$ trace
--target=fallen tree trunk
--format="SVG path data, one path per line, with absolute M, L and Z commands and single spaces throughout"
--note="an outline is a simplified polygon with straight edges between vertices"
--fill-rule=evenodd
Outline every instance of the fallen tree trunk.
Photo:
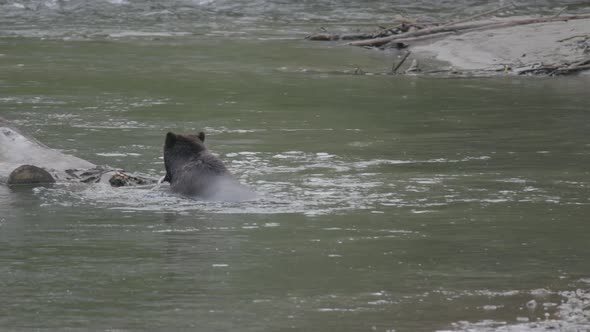
M 426 27 L 422 24 L 414 24 L 403 23 L 391 28 L 383 28 L 377 32 L 371 33 L 355 33 L 341 34 L 329 33 L 323 32 L 309 35 L 304 38 L 306 39 L 316 41 L 323 41 L 346 40 L 357 40 L 372 39 L 390 36 L 404 33 L 412 29 L 422 29 Z
M 590 39 L 590 34 L 586 34 L 588 35 L 576 35 L 566 38 L 558 40 L 558 42 L 562 42 L 577 38 L 583 38 L 584 40 L 589 39 Z

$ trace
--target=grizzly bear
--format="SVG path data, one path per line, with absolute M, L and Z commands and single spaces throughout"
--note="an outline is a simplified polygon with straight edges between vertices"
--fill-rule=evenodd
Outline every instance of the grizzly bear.
M 210 153 L 204 144 L 205 135 L 202 131 L 198 135 L 186 134 L 175 134 L 169 131 L 166 136 L 164 148 L 164 159 L 166 174 L 163 180 L 169 182 L 172 191 L 183 195 L 196 197 L 204 199 L 223 200 L 243 200 L 251 197 L 252 192 L 234 180 L 231 174 L 220 159 Z

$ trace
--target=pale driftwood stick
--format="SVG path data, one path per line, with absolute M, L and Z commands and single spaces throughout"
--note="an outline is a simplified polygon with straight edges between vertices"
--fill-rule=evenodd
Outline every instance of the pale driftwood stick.
M 513 3 L 508 4 L 510 5 L 506 5 L 493 10 L 488 10 L 490 11 L 485 12 L 462 19 L 455 21 L 453 21 L 442 26 L 449 26 L 462 23 L 468 22 L 473 20 L 479 18 L 487 16 L 494 14 L 503 10 L 514 6 Z
M 482 22 L 469 24 L 448 26 L 423 29 L 418 31 L 405 33 L 391 36 L 353 42 L 349 43 L 349 45 L 358 46 L 380 46 L 392 41 L 399 39 L 411 37 L 417 37 L 435 33 L 456 31 L 467 32 L 479 30 L 483 30 L 500 28 L 538 23 L 584 19 L 590 18 L 590 15 L 572 15 L 574 16 L 551 17 L 537 18 L 495 22 Z
M 562 8 L 553 16 L 556 17 L 557 17 L 561 15 L 567 8 L 567 6 Z
M 397 70 L 403 64 L 410 54 L 412 52 L 408 51 L 396 66 L 392 67 L 392 73 L 395 74 Z
M 583 65 L 587 65 L 590 64 L 590 58 L 588 59 L 586 59 L 572 63 L 568 66 L 570 67 L 574 67 Z
M 418 63 L 417 59 L 413 59 L 411 64 L 409 68 L 405 71 L 406 74 L 414 72 L 416 72 L 420 71 L 419 66 L 418 68 Z
M 550 74 L 554 72 L 558 69 L 558 66 L 554 65 L 541 65 L 537 67 L 532 66 L 527 68 L 521 69 L 517 68 L 513 71 L 518 75 L 523 75 L 531 73 L 536 74 Z
M 569 40 L 576 38 L 579 38 L 590 39 L 590 34 L 586 34 L 588 35 L 576 35 L 566 38 L 558 40 L 558 42 L 561 42 Z
M 574 72 L 586 70 L 590 70 L 590 64 L 586 64 L 588 65 L 582 65 L 573 67 L 563 68 L 559 68 L 555 70 L 555 73 L 558 74 L 568 74 Z
M 538 64 L 532 64 L 527 67 L 517 68 L 514 69 L 514 72 L 519 75 L 522 75 L 530 73 L 535 74 L 560 75 L 564 75 L 590 69 L 590 58 L 586 59 L 572 63 L 552 64 L 546 65 Z

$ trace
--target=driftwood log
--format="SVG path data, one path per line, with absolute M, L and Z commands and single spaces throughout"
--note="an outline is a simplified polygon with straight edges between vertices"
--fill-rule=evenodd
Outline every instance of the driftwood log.
M 410 30 L 423 29 L 425 25 L 410 23 L 403 22 L 398 25 L 394 27 L 390 28 L 385 28 L 381 27 L 379 31 L 372 33 L 355 33 L 339 34 L 323 32 L 306 36 L 306 39 L 314 41 L 326 41 L 349 40 L 360 40 L 380 38 L 404 33 Z
M 447 23 L 435 23 L 431 22 L 427 23 L 420 23 L 407 19 L 401 19 L 395 20 L 400 24 L 391 28 L 380 27 L 381 29 L 375 33 L 357 33 L 341 34 L 327 33 L 324 28 L 322 28 L 323 32 L 306 36 L 307 40 L 324 41 L 347 40 L 367 40 L 385 38 L 406 33 L 412 33 L 421 30 L 452 26 L 474 20 L 482 17 L 491 15 L 513 6 L 512 4 L 475 15 L 467 18 L 454 21 Z M 360 46 L 379 46 L 381 42 L 378 42 L 374 45 L 357 45 Z M 411 37 L 411 35 L 405 35 L 400 38 L 406 38 Z M 390 48 L 394 44 L 389 44 Z
M 590 70 L 590 58 L 586 60 L 574 63 L 541 64 L 543 63 L 524 64 L 519 66 L 499 65 L 493 68 L 475 69 L 462 69 L 448 68 L 428 70 L 422 70 L 418 68 L 416 59 L 412 60 L 412 65 L 402 73 L 407 74 L 419 73 L 422 75 L 441 76 L 470 77 L 479 76 L 477 77 L 495 76 L 499 73 L 506 75 L 537 75 L 560 76 L 567 75 L 586 70 Z M 304 71 L 308 74 L 352 75 L 381 76 L 400 74 L 399 69 L 407 58 L 408 52 L 401 59 L 393 64 L 392 70 L 385 72 L 374 72 L 366 71 L 360 68 L 356 68 L 353 70 L 331 71 L 314 71 L 310 70 Z

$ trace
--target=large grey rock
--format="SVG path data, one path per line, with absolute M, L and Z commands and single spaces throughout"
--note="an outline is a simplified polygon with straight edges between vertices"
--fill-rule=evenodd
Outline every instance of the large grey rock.
M 8 178 L 7 185 L 24 185 L 43 184 L 54 183 L 55 181 L 51 174 L 45 170 L 39 167 L 31 165 L 22 165 L 11 172 Z

